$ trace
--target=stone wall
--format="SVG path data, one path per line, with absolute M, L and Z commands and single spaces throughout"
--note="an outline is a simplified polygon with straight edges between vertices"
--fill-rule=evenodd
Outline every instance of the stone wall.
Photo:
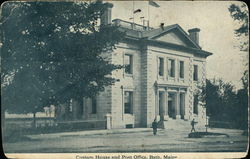
M 125 54 L 127 54 L 131 55 L 133 60 L 132 65 L 132 74 L 126 74 L 124 69 L 117 70 L 113 72 L 112 77 L 119 79 L 119 82 L 116 82 L 112 87 L 112 126 L 115 128 L 123 128 L 127 125 L 131 125 L 131 124 L 135 127 L 140 127 L 141 125 L 141 85 L 141 56 L 139 48 L 135 45 L 120 43 L 117 47 L 113 54 L 112 59 L 113 64 L 117 64 L 124 65 L 124 58 Z M 133 92 L 133 107 L 132 114 L 125 114 L 124 111 L 124 93 L 125 91 L 129 91 Z

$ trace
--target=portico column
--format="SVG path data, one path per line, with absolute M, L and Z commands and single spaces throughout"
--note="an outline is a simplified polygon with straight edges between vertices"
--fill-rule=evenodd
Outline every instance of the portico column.
M 158 87 L 156 81 L 154 85 L 155 85 L 155 117 L 158 122 L 160 120 L 159 111 L 159 103 L 160 105 L 159 100 L 159 92 Z
M 176 96 L 176 105 L 175 103 L 176 109 L 176 119 L 180 119 L 181 118 L 180 113 L 180 91 L 177 91 Z
M 185 97 L 184 102 L 185 100 L 184 111 L 185 111 L 184 115 L 184 119 L 188 120 L 189 116 L 188 111 L 189 113 L 189 107 L 188 103 L 189 105 L 189 100 L 187 90 L 185 93 Z
M 161 97 L 160 98 L 162 99 L 160 105 L 161 109 L 159 110 L 161 110 L 160 114 L 161 118 L 161 120 L 164 120 L 165 110 L 165 99 L 166 101 L 165 96 L 165 92 L 164 90 L 161 94 Z
M 168 112 L 168 92 L 166 87 L 164 94 L 164 120 L 168 120 L 169 119 Z

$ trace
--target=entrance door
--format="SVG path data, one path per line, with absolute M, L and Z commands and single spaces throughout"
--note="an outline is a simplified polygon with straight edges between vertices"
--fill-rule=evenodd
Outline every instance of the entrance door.
M 175 102 L 176 104 L 175 99 L 175 94 L 173 93 L 169 93 L 168 96 L 168 114 L 170 118 L 175 118 Z

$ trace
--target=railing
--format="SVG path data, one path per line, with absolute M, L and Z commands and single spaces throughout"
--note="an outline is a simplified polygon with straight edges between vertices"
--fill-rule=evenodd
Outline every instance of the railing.
M 56 120 L 55 118 L 47 117 L 37 117 L 36 120 L 36 128 L 38 128 L 55 127 L 58 129 L 64 130 L 65 129 L 81 129 L 98 128 L 105 129 L 106 127 L 106 120 Z M 9 130 L 29 129 L 34 127 L 33 126 L 34 122 L 33 118 L 8 118 L 10 119 L 5 119 L 5 128 Z
M 5 121 L 5 125 L 6 127 L 11 129 L 22 128 L 31 128 L 33 126 L 33 122 L 34 122 L 33 118 L 6 118 Z M 36 117 L 36 127 L 37 127 L 54 126 L 55 124 L 55 118 L 49 117 Z
M 209 127 L 220 128 L 234 128 L 235 126 L 235 124 L 231 122 L 219 121 L 215 121 L 209 120 Z
M 119 19 L 115 19 L 112 21 L 114 25 L 121 26 L 125 28 L 136 30 L 144 31 L 148 30 L 152 30 L 154 28 L 146 26 L 130 22 Z

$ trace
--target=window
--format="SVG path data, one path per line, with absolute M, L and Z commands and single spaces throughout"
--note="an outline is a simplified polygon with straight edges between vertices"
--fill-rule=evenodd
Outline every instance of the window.
M 133 62 L 132 58 L 133 60 L 132 55 L 125 54 L 125 60 L 124 58 L 125 68 L 125 73 L 128 74 L 132 74 L 133 73 L 132 69 L 133 65 L 132 60 Z
M 194 65 L 193 79 L 194 81 L 198 81 L 198 66 L 196 65 Z
M 92 114 L 96 114 L 97 112 L 97 104 L 96 97 L 94 97 L 90 100 L 92 100 L 92 105 L 91 112 Z
M 180 78 L 184 78 L 184 61 L 180 61 L 179 66 L 180 67 L 179 70 L 179 76 Z
M 69 102 L 69 112 L 73 112 L 73 99 L 70 99 Z
M 194 114 L 198 114 L 198 95 L 194 95 L 193 108 L 193 112 Z
M 159 76 L 163 76 L 164 68 L 164 59 L 162 58 L 158 58 L 158 69 L 159 73 L 158 71 Z
M 169 59 L 168 62 L 168 75 L 171 77 L 175 77 L 175 60 L 171 59 Z
M 132 107 L 133 101 L 132 103 L 133 96 L 133 92 L 127 91 L 125 91 L 124 96 L 124 113 L 127 114 L 132 114 Z

